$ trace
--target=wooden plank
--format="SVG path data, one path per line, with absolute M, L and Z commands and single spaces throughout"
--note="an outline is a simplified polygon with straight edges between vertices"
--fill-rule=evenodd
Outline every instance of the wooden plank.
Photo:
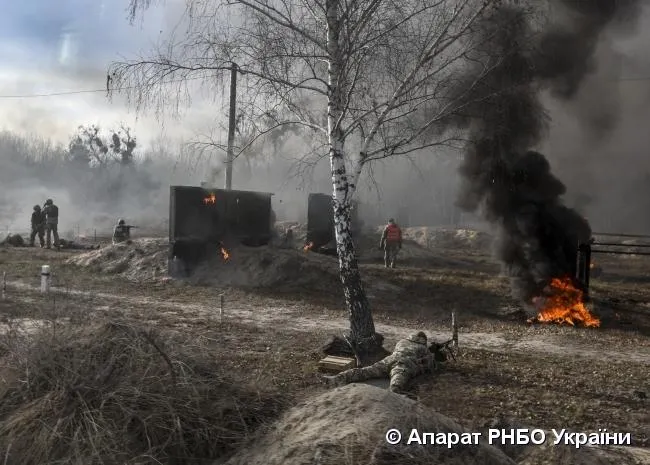
M 355 359 L 343 357 L 331 356 L 327 356 L 319 361 L 319 368 L 324 371 L 341 372 L 356 366 L 356 362 Z

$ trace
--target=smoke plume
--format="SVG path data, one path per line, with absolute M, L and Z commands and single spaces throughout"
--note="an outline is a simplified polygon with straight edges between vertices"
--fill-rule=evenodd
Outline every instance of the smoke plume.
M 590 240 L 591 226 L 579 213 L 563 204 L 562 197 L 567 189 L 551 172 L 550 164 L 542 154 L 534 150 L 542 141 L 547 127 L 547 116 L 541 101 L 542 92 L 547 89 L 558 100 L 570 101 L 577 93 L 586 77 L 595 70 L 594 56 L 601 34 L 608 28 L 632 27 L 639 14 L 639 0 L 592 0 L 552 0 L 546 17 L 534 16 L 522 6 L 512 5 L 497 7 L 484 22 L 481 31 L 483 62 L 492 70 L 480 89 L 481 97 L 471 110 L 475 120 L 470 129 L 470 143 L 460 170 L 463 180 L 459 205 L 467 211 L 481 210 L 486 219 L 498 227 L 497 256 L 504 264 L 511 279 L 514 296 L 527 302 L 540 293 L 552 277 L 574 275 L 578 242 Z M 602 133 L 616 126 L 616 114 L 609 114 L 592 120 L 593 131 Z

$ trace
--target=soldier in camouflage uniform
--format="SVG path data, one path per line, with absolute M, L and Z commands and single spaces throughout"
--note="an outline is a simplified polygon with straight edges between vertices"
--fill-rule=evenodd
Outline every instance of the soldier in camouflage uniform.
M 355 368 L 344 371 L 334 376 L 325 376 L 325 382 L 330 385 L 336 386 L 379 378 L 390 377 L 390 385 L 389 389 L 393 392 L 400 393 L 404 392 L 410 380 L 423 373 L 431 371 L 435 366 L 434 354 L 430 352 L 427 342 L 427 336 L 422 331 L 411 335 L 407 338 L 398 341 L 392 354 L 370 366 L 361 368 Z
M 40 247 L 43 248 L 45 244 L 44 240 L 45 226 L 45 216 L 41 209 L 40 205 L 35 205 L 33 208 L 33 212 L 31 218 L 30 246 L 33 247 L 35 244 L 35 239 L 38 234 L 40 244 Z
M 51 249 L 52 235 L 54 239 L 54 248 L 59 248 L 58 222 L 59 208 L 54 204 L 52 199 L 47 199 L 43 209 L 43 213 L 45 216 L 46 242 L 46 247 Z

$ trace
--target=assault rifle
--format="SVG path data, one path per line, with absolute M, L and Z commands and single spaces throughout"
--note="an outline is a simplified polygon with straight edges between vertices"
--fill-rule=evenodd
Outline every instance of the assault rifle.
M 436 361 L 446 361 L 450 358 L 456 361 L 456 355 L 458 348 L 458 332 L 455 312 L 452 311 L 452 338 L 447 341 L 442 343 L 432 342 L 429 346 L 429 351 L 436 355 Z

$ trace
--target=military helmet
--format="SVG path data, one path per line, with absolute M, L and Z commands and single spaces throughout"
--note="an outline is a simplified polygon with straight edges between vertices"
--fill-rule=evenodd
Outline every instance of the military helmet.
M 410 341 L 427 345 L 427 337 L 425 333 L 421 331 L 410 335 L 407 339 Z
M 390 223 L 395 223 L 395 222 L 394 218 L 391 218 L 387 221 Z
M 47 205 L 51 205 L 53 204 L 53 200 L 50 198 L 51 199 L 47 199 L 45 203 Z
M 125 220 L 121 218 L 118 221 L 118 225 L 123 225 L 125 224 Z
M 34 205 L 33 209 L 35 210 L 33 211 L 40 211 L 41 209 L 40 205 Z

